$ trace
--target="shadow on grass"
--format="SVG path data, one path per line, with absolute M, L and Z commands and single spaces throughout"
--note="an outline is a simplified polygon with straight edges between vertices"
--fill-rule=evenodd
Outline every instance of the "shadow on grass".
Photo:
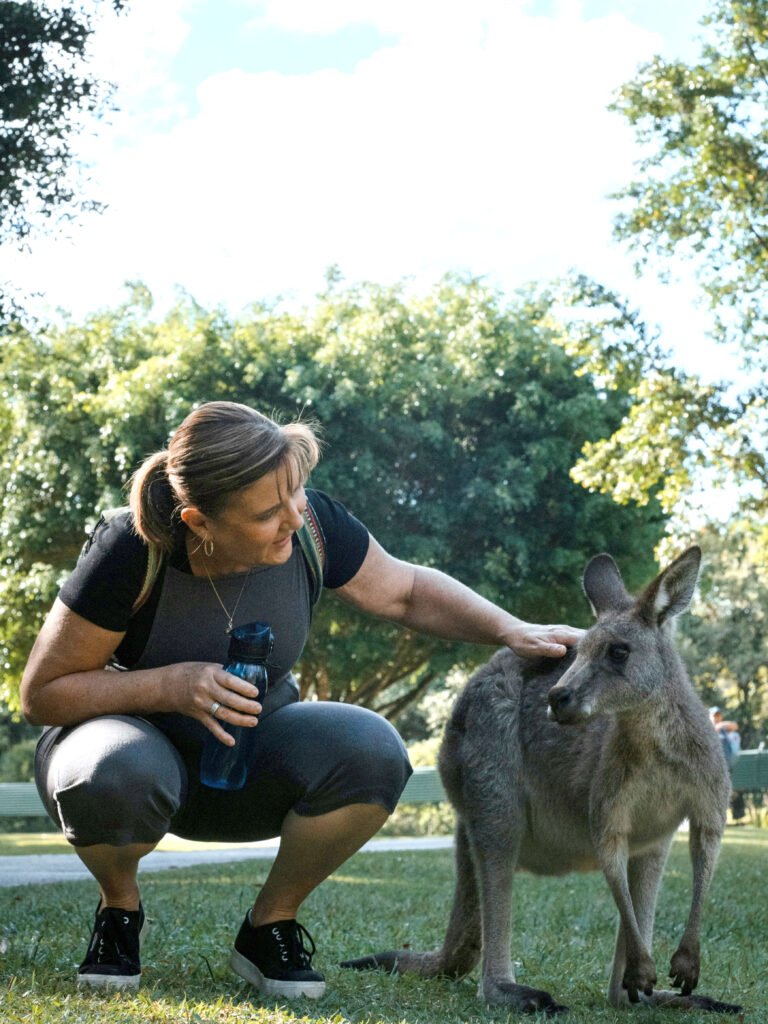
M 444 1024 L 519 1020 L 504 1009 L 483 1007 L 476 999 L 476 973 L 461 982 L 343 971 L 336 965 L 345 958 L 407 945 L 415 949 L 434 949 L 441 941 L 454 886 L 451 851 L 358 854 L 309 898 L 301 918 L 318 942 L 315 965 L 327 975 L 328 991 L 320 1001 L 301 1000 L 288 1006 L 265 1005 L 226 966 L 232 939 L 269 866 L 263 860 L 171 870 L 142 877 L 143 897 L 150 921 L 141 994 L 132 997 L 79 994 L 74 985 L 75 966 L 85 950 L 94 911 L 95 886 L 85 881 L 0 890 L 1 1000 L 3 1024 L 96 1024 L 167 1024 L 171 1022 L 283 1024 L 299 1021 L 309 1024 Z M 628 1021 L 627 1014 L 607 1008 L 604 992 L 613 943 L 616 913 L 604 882 L 598 875 L 576 875 L 553 879 L 521 875 L 516 879 L 513 953 L 520 982 L 546 989 L 573 1009 L 568 1022 Z M 702 939 L 702 992 L 762 1010 L 761 983 L 768 970 L 764 941 L 764 880 L 768 835 L 742 834 L 726 841 L 704 920 Z M 690 897 L 690 874 L 684 838 L 675 842 L 659 903 L 655 952 L 660 981 L 682 931 Z M 670 1020 L 670 1012 L 644 1011 L 643 1022 Z M 712 1023 L 710 1014 L 685 1014 L 685 1024 Z

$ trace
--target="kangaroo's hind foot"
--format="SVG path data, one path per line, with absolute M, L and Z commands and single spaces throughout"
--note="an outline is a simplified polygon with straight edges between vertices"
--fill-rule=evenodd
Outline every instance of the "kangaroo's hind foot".
M 481 980 L 478 989 L 478 997 L 489 1003 L 510 1008 L 521 1013 L 543 1013 L 547 1015 L 554 1015 L 559 1013 L 568 1012 L 569 1007 L 557 1003 L 548 992 L 519 984 L 512 980 L 496 980 L 486 977 Z
M 638 1003 L 634 1004 L 630 1003 L 625 992 L 619 1001 L 612 1004 L 618 1007 L 626 1007 L 637 1005 L 652 1008 L 666 1008 L 698 1011 L 732 1015 L 737 1015 L 743 1012 L 742 1006 L 725 1002 L 700 994 L 685 994 L 672 990 L 656 990 L 649 996 L 640 993 Z

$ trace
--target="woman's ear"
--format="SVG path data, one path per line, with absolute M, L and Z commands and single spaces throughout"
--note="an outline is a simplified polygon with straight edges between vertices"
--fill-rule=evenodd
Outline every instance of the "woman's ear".
M 194 507 L 182 507 L 180 514 L 180 518 L 190 530 L 202 539 L 207 538 L 209 531 L 209 526 L 207 517 L 198 509 Z

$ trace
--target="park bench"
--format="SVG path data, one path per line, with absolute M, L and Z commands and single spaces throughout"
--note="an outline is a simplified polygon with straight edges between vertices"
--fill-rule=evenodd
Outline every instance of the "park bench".
M 12 783 L 0 783 L 0 818 L 34 818 L 48 815 L 33 783 L 16 782 Z M 429 767 L 416 768 L 407 785 L 400 802 L 415 803 L 439 802 L 445 799 L 445 794 L 436 769 Z
M 768 792 L 768 749 L 744 750 L 732 770 L 732 779 L 734 790 L 747 794 L 762 795 Z M 29 818 L 46 816 L 46 812 L 33 783 L 0 783 L 0 818 Z M 416 767 L 408 782 L 399 803 L 437 803 L 447 799 L 437 769 L 433 767 Z
M 47 816 L 47 813 L 39 796 L 34 783 L 15 782 L 0 784 L 0 817 L 13 818 L 29 818 Z
M 765 794 L 768 790 L 768 750 L 763 749 L 743 750 L 731 770 L 732 785 L 735 791 L 747 794 Z

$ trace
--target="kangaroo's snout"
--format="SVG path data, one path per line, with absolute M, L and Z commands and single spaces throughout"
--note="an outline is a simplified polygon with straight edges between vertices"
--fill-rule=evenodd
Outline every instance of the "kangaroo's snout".
M 555 721 L 559 724 L 566 725 L 584 721 L 589 717 L 591 710 L 589 706 L 584 707 L 572 688 L 558 685 L 550 690 L 548 696 L 548 718 Z

